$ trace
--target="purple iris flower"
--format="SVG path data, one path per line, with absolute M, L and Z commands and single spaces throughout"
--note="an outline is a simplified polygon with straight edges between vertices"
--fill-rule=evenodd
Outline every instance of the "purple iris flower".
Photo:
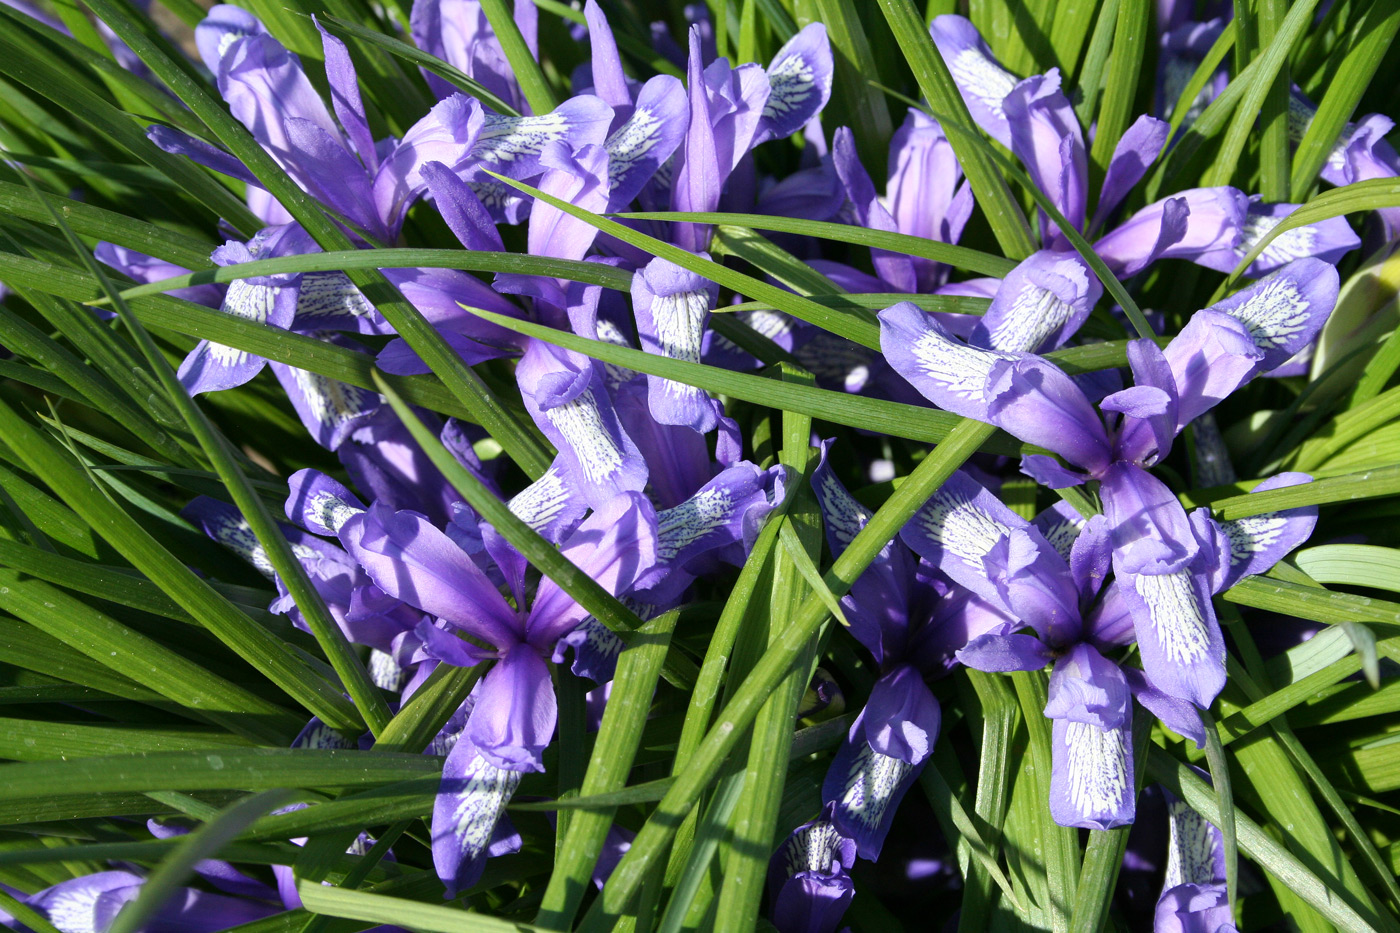
M 925 396 L 947 410 L 998 425 L 1021 440 L 1047 447 L 1083 473 L 1066 469 L 1050 456 L 1028 455 L 1021 468 L 1040 483 L 1057 488 L 1099 479 L 1112 545 L 1112 564 L 1135 624 L 1145 664 L 1154 684 L 1165 693 L 1207 707 L 1224 684 L 1224 648 L 1209 597 L 1220 580 L 1220 549 L 1204 511 L 1190 518 L 1169 488 L 1146 471 L 1169 451 L 1172 439 L 1185 426 L 1251 378 L 1284 362 L 1317 333 L 1335 303 L 1338 284 L 1336 269 L 1318 260 L 1302 259 L 1195 316 L 1164 351 L 1148 340 L 1131 342 L 1128 356 L 1138 385 L 1110 395 L 1100 403 L 1107 425 L 1078 386 L 1059 369 L 1032 354 L 977 349 L 960 343 L 923 312 L 905 302 L 881 313 L 882 346 L 891 365 Z
M 1159 116 L 1167 120 L 1190 80 L 1226 26 L 1225 18 L 1216 18 L 1201 22 L 1182 20 L 1161 31 L 1161 51 L 1158 67 L 1156 109 Z M 1188 128 L 1206 107 L 1224 90 L 1229 80 L 1228 70 L 1222 66 L 1218 68 L 1202 88 L 1195 99 L 1187 103 L 1187 112 L 1180 123 L 1177 138 Z
M 146 878 L 131 872 L 116 870 L 75 877 L 30 895 L 7 888 L 13 896 L 48 920 L 61 933 L 101 933 L 109 928 L 122 908 L 137 897 Z M 268 917 L 278 910 L 273 905 L 244 898 L 204 892 L 189 888 L 182 888 L 157 911 L 144 930 L 154 933 L 209 933 Z M 26 929 L 12 918 L 0 911 L 0 923 L 17 930 Z
M 1157 902 L 1154 920 L 1154 933 L 1232 933 L 1236 930 L 1226 884 L 1224 842 L 1220 831 L 1182 801 L 1166 793 L 1170 829 L 1166 870 L 1162 893 Z
M 1321 178 L 1331 184 L 1339 186 L 1366 180 L 1400 177 L 1400 156 L 1386 138 L 1394 126 L 1394 121 L 1380 114 L 1370 114 L 1353 123 L 1347 123 L 1335 143 L 1320 173 Z M 1289 104 L 1289 133 L 1295 144 L 1303 139 L 1317 108 L 1295 85 L 1292 89 Z M 1400 209 L 1389 207 L 1376 209 L 1375 214 L 1381 221 L 1383 239 L 1388 242 L 1400 237 Z
M 1092 219 L 1087 215 L 1088 163 L 1082 129 L 1061 87 L 1058 70 L 1021 79 L 1001 67 L 971 22 L 952 13 L 935 17 L 930 31 L 976 123 L 1019 158 L 1032 180 L 1075 229 L 1088 235 L 1100 229 L 1161 153 L 1167 141 L 1167 123 L 1142 115 L 1123 135 L 1112 154 Z M 1115 274 L 1126 279 L 1159 258 L 1184 258 L 1196 261 L 1200 254 L 1238 244 L 1245 208 L 1244 195 L 1232 188 L 1201 188 L 1181 192 L 1148 206 L 1100 238 L 1094 248 Z M 1067 238 L 1043 215 L 1040 222 L 1043 243 L 1048 249 L 1069 250 Z
M 854 885 L 847 871 L 854 863 L 856 848 L 854 841 L 842 835 L 825 813 L 821 818 L 798 827 L 778 849 L 771 860 L 768 876 L 769 918 L 780 933 L 834 933 L 854 896 Z

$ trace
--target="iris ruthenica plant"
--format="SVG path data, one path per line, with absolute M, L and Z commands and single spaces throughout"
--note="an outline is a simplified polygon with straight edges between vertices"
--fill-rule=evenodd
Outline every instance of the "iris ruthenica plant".
M 210 6 L 185 0 L 4 0 L 0 5 L 0 546 L 0 923 L 26 933 L 549 930 L 1400 931 L 1400 690 L 1400 311 L 1400 157 L 1390 136 L 1400 105 L 1399 17 L 1391 0 L 1088 3 L 547 0 L 249 0 Z

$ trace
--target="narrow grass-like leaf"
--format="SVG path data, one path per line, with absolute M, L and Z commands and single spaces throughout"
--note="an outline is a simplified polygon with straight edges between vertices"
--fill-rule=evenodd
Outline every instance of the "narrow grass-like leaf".
M 960 127 L 971 127 L 975 125 L 948 68 L 934 44 L 923 19 L 914 8 L 911 0 L 878 0 L 881 9 L 921 89 L 933 110 L 947 115 Z M 954 134 L 949 137 L 974 193 L 1003 251 L 1014 260 L 1023 259 L 1036 249 L 1030 225 L 998 169 L 983 149 L 969 144 L 965 134 Z M 946 130 L 951 122 L 946 118 L 940 121 Z
M 1044 714 L 1047 699 L 1045 675 L 1039 672 L 1015 672 L 1011 678 L 1021 705 L 1023 721 L 1027 724 L 1036 780 L 1036 810 L 1040 815 L 1040 839 L 1043 847 L 1039 860 L 1043 866 L 1050 903 L 1041 905 L 1049 913 L 1053 930 L 1068 930 L 1079 876 L 1078 835 L 1075 829 L 1058 825 L 1051 816 L 1049 807 L 1052 745 L 1050 724 Z
M 1290 201 L 1302 201 L 1331 152 L 1388 52 L 1400 25 L 1400 7 L 1385 0 L 1373 0 L 1341 63 L 1329 82 L 1326 91 L 1293 156 Z
M 1112 49 L 1104 82 L 1103 100 L 1097 114 L 1097 125 L 1090 152 L 1090 157 L 1098 178 L 1107 170 L 1108 162 L 1123 133 L 1131 123 L 1139 77 L 1143 74 L 1148 37 L 1156 34 L 1151 24 L 1152 4 L 1147 0 L 1119 0 Z
M 659 675 L 678 614 L 672 611 L 645 623 L 636 632 L 630 646 L 618 659 L 617 675 L 579 793 L 585 797 L 623 788 L 639 745 Z M 572 815 L 535 923 L 549 929 L 568 929 L 572 924 L 573 918 L 591 881 L 592 873 L 614 815 L 609 810 L 589 810 Z
M 391 716 L 387 705 L 315 586 L 267 507 L 247 479 L 228 442 L 197 407 L 158 348 L 97 264 L 56 212 L 52 216 L 113 302 L 113 306 L 163 386 L 170 402 L 177 409 L 230 493 L 278 576 L 292 596 L 301 614 L 371 731 L 378 735 Z
M 765 215 L 717 212 L 684 212 L 654 211 L 622 213 L 610 216 L 626 219 L 717 224 L 805 236 L 903 253 L 943 263 L 983 275 L 1002 277 L 1017 266 L 1014 261 L 970 248 L 905 234 L 833 222 Z M 745 294 L 753 294 L 747 290 L 735 288 Z
M 183 837 L 177 847 L 146 880 L 135 900 L 123 907 L 112 922 L 110 933 L 135 933 L 145 927 L 165 904 L 177 895 L 182 884 L 193 874 L 198 863 L 215 855 L 245 827 L 258 817 L 291 801 L 296 793 L 288 790 L 269 790 L 250 796 Z
M 852 130 L 861 162 L 871 170 L 877 181 L 884 173 L 893 127 L 889 110 L 882 93 L 866 79 L 880 74 L 873 50 L 859 15 L 860 5 L 853 0 L 812 0 L 802 5 L 800 17 L 804 26 L 812 20 L 825 24 L 835 60 L 831 101 L 826 108 L 834 122 L 826 125 L 848 125 Z
M 1236 814 L 1228 761 L 1212 716 L 1207 709 L 1197 710 L 1206 738 L 1205 751 L 1210 770 L 1212 785 L 1219 803 L 1220 819 L 1215 824 L 1221 833 L 1225 864 L 1225 878 L 1229 902 L 1233 911 L 1238 891 L 1238 848 L 1236 834 Z
M 966 811 L 933 761 L 920 773 L 919 781 L 934 809 L 947 809 L 949 819 L 961 835 L 960 841 L 968 845 L 972 857 L 992 879 L 1013 909 L 1019 912 L 1024 909 L 1015 896 L 1011 885 L 971 817 Z
M 1231 520 L 1294 507 L 1391 496 L 1400 491 L 1400 465 L 1325 478 L 1303 485 L 1243 495 L 1233 495 L 1209 502 L 1219 519 Z
M 415 902 L 365 891 L 352 891 L 299 879 L 297 890 L 305 908 L 312 913 L 406 927 L 426 933 L 526 933 L 531 930 L 547 933 L 546 928 L 449 907 Z
M 504 0 L 480 0 L 482 11 L 488 19 L 525 99 L 534 113 L 540 115 L 548 114 L 555 109 L 556 101 L 538 61 L 528 48 L 511 9 Z

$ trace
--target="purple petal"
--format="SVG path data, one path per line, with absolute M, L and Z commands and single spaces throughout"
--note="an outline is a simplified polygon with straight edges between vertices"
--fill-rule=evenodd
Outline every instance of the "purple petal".
M 204 340 L 188 355 L 179 368 L 178 378 L 191 395 L 232 388 L 245 384 L 260 372 L 266 363 L 266 359 L 238 349 Z M 258 323 L 285 329 L 292 323 L 297 303 L 297 288 L 283 285 L 258 285 L 245 278 L 230 282 L 220 311 Z
M 1039 454 L 1028 454 L 1021 457 L 1020 472 L 1034 480 L 1039 484 L 1051 489 L 1059 489 L 1077 486 L 1086 482 L 1090 477 L 1066 468 L 1052 457 Z
M 593 92 L 615 109 L 632 106 L 632 98 L 627 78 L 623 70 L 614 35 L 606 16 L 596 0 L 588 0 L 583 7 L 590 45 L 589 54 L 593 84 Z
M 1162 152 L 1170 129 L 1169 124 L 1147 115 L 1142 115 L 1126 130 L 1115 148 L 1106 172 L 1091 228 L 1098 229 L 1128 193 L 1144 176 L 1147 170 Z
M 340 139 L 340 130 L 302 69 L 299 59 L 274 38 L 265 34 L 248 34 L 231 42 L 223 56 L 217 77 L 219 89 L 231 112 L 284 167 L 293 172 L 298 172 L 300 146 L 288 136 L 288 120 L 306 120 L 334 139 Z
M 543 771 L 542 751 L 552 739 L 556 722 L 556 701 L 549 670 L 543 659 L 528 646 L 519 644 L 509 649 L 501 659 L 486 675 L 476 693 L 477 698 L 464 734 L 491 764 L 514 771 Z
M 1129 686 L 1117 664 L 1107 660 L 1092 646 L 1080 642 L 1057 660 L 1049 681 L 1048 698 L 1044 713 L 1047 718 L 1086 723 L 1103 730 L 1122 728 L 1129 723 L 1131 710 Z
M 999 361 L 991 368 L 987 382 L 988 420 L 1020 439 L 1049 449 L 1092 474 L 1100 474 L 1111 462 L 1110 444 L 1100 416 L 1070 377 L 1052 364 L 1037 356 L 1015 361 Z
M 1133 758 L 1129 722 L 1118 728 L 1104 730 L 1092 724 L 1065 719 L 1055 719 L 1052 733 L 1052 769 L 1050 789 L 1050 808 L 1052 816 L 1059 825 L 1102 830 L 1131 823 L 1135 814 Z
M 656 562 L 658 548 L 657 515 L 649 501 L 638 492 L 630 492 L 616 496 L 594 511 L 564 542 L 561 550 L 578 568 L 613 595 L 621 595 Z M 546 578 L 540 585 L 526 625 L 528 641 L 539 650 L 552 651 L 557 640 L 577 627 L 589 614 L 552 580 Z
M 1023 260 L 1002 282 L 990 306 L 973 331 L 972 342 L 976 345 L 1003 351 L 1044 352 L 1061 347 L 1083 324 L 1102 294 L 1102 287 L 1096 277 L 1076 255 L 1060 252 L 1040 251 Z
M 1143 671 L 1126 667 L 1123 671 L 1136 700 L 1171 730 L 1192 740 L 1198 748 L 1204 748 L 1206 741 L 1204 726 L 1196 706 L 1189 702 L 1169 696 L 1154 687 Z
M 1144 667 L 1152 683 L 1166 695 L 1208 708 L 1225 684 L 1225 648 L 1204 574 L 1181 570 L 1176 572 L 1152 575 L 1136 575 L 1118 571 L 1123 599 L 1131 612 Z
M 923 680 L 922 674 L 906 663 L 883 675 L 873 687 L 863 714 L 866 740 L 875 752 L 915 766 L 921 764 L 931 754 L 941 721 L 939 704 Z
M 778 849 L 770 863 L 767 885 L 770 905 L 769 915 L 778 930 L 808 933 L 835 933 L 843 915 L 854 895 L 854 885 L 846 871 L 854 862 L 856 855 L 854 842 L 844 836 L 825 818 L 799 826 Z
M 366 117 L 358 85 L 357 73 L 344 42 L 328 33 L 317 21 L 317 28 L 321 33 L 327 78 L 336 116 L 365 168 L 372 173 L 378 169 L 378 153 Z
M 608 201 L 608 154 L 601 146 L 589 145 L 572 150 L 563 139 L 546 144 L 538 158 L 545 171 L 543 177 L 536 185 L 541 191 L 572 205 L 596 213 L 606 210 Z M 550 204 L 536 202 L 531 211 L 528 233 L 528 252 L 533 255 L 575 260 L 582 259 L 593 242 L 597 229 L 584 220 L 573 216 Z
M 1153 464 L 1165 457 L 1179 428 L 1179 389 L 1170 363 L 1161 349 L 1151 340 L 1142 339 L 1129 342 L 1128 350 L 1129 361 L 1137 386 L 1106 398 L 1100 403 L 1102 408 L 1123 412 L 1128 416 L 1120 428 L 1116 455 L 1121 459 Z
M 1059 556 L 1068 563 L 1075 542 L 1086 525 L 1086 519 L 1068 503 L 1060 500 L 1036 516 L 1032 523 Z
M 1190 189 L 1145 207 L 1094 243 L 1095 250 L 1118 278 L 1129 278 L 1160 258 L 1195 259 L 1214 250 L 1233 247 L 1238 243 L 1245 219 L 1247 199 L 1243 193 L 1228 187 Z
M 977 670 L 989 672 L 1032 671 L 1044 669 L 1054 658 L 1050 651 L 1038 637 L 1022 634 L 989 634 L 976 637 L 956 653 L 957 660 L 966 666 Z
M 325 474 L 313 469 L 303 469 L 293 474 L 288 480 L 289 492 L 285 507 L 286 517 L 318 534 L 333 536 L 353 516 L 367 510 L 361 500 L 345 486 Z
M 1265 372 L 1283 364 L 1313 340 L 1326 321 L 1337 301 L 1339 278 L 1335 267 L 1319 259 L 1305 258 L 1293 261 L 1268 277 L 1212 306 L 1210 310 L 1231 316 L 1243 324 L 1255 344 L 1264 354 L 1259 371 Z
M 1167 862 L 1164 874 L 1164 899 L 1167 891 L 1180 885 L 1224 885 L 1226 878 L 1226 861 L 1223 836 L 1220 830 L 1181 800 L 1167 792 L 1169 832 Z
M 870 229 L 899 232 L 895 221 L 881 202 L 871 179 L 859 160 L 853 135 L 849 128 L 840 127 L 833 137 L 832 156 L 834 166 L 853 208 L 855 224 Z M 888 251 L 872 249 L 871 254 L 877 276 L 896 292 L 914 293 L 917 289 L 915 269 L 909 256 Z
M 861 711 L 832 761 L 822 787 L 822 798 L 831 804 L 831 822 L 841 834 L 854 841 L 860 857 L 872 860 L 878 859 L 882 846 L 903 796 L 915 781 L 924 764 L 912 765 L 898 758 L 884 755 L 874 750 L 866 739 L 865 724 L 866 711 Z
M 302 334 L 328 330 L 356 331 L 367 334 L 391 334 L 392 329 L 374 307 L 342 272 L 325 273 L 309 273 L 302 275 L 298 296 L 294 329 Z
M 477 251 L 504 251 L 504 246 L 489 213 L 475 192 L 442 162 L 430 161 L 419 166 L 419 172 L 439 212 L 460 243 L 467 249 Z
M 1198 554 L 1199 547 L 1182 504 L 1165 484 L 1135 464 L 1119 462 L 1112 465 L 1104 475 L 1100 491 L 1113 542 L 1115 571 L 1119 573 L 1165 574 L 1181 570 Z
M 614 679 L 617 659 L 625 647 L 618 635 L 590 616 L 571 632 L 563 636 L 558 642 L 553 660 L 558 664 L 564 660 L 564 648 L 571 647 L 574 651 L 574 660 L 570 669 L 575 675 L 589 678 L 600 684 L 606 684 Z
M 1012 150 L 1026 167 L 1030 177 L 1075 230 L 1083 231 L 1087 199 L 1088 160 L 1078 119 L 1060 87 L 1058 68 L 1043 75 L 1036 75 L 1019 82 L 1002 102 L 1009 126 Z M 1042 238 L 1046 246 L 1065 248 L 1069 243 L 1057 226 L 1042 216 Z
M 689 122 L 689 105 L 684 86 L 674 76 L 658 75 L 646 82 L 638 96 L 636 104 L 627 120 L 608 137 L 605 146 L 608 157 L 608 195 L 607 211 L 624 210 L 673 154 L 684 139 Z
M 104 264 L 120 272 L 137 283 L 149 283 L 172 277 L 189 273 L 191 270 L 140 252 L 108 242 L 99 242 L 94 249 L 94 257 Z M 217 308 L 222 304 L 225 287 L 213 283 L 171 290 L 167 294 L 210 307 Z
M 538 479 L 509 500 L 508 506 L 514 514 L 552 543 L 558 544 L 578 525 L 588 507 L 578 492 L 571 487 L 564 471 L 555 463 Z
M 373 181 L 374 196 L 380 216 L 388 222 L 400 218 L 414 200 L 424 192 L 427 184 L 420 169 L 427 163 L 437 162 L 454 169 L 467 160 L 481 136 L 486 116 L 479 102 L 462 94 L 455 94 L 440 102 L 408 130 L 393 151 L 381 163 Z
M 986 422 L 989 400 L 987 383 L 992 367 L 1000 361 L 1022 359 L 1026 354 L 987 350 L 971 347 L 954 338 L 933 315 L 908 302 L 901 302 L 879 313 L 881 328 L 881 349 L 889 365 L 924 396 L 944 410 Z
M 1270 242 L 1244 273 L 1251 277 L 1258 277 L 1280 268 L 1297 259 L 1312 257 L 1334 265 L 1347 253 L 1361 245 L 1361 241 L 1343 217 L 1336 217 L 1286 231 Z M 1250 199 L 1239 242 L 1232 248 L 1224 248 L 1203 254 L 1194 260 L 1201 265 L 1224 272 L 1231 272 L 1259 240 L 1301 205 L 1285 203 L 1264 204 L 1258 195 Z
M 1111 568 L 1112 554 L 1112 543 L 1107 521 L 1099 514 L 1083 523 L 1073 541 L 1067 559 L 1075 585 L 1083 604 L 1088 604 L 1101 590 Z
M 493 765 L 465 737 L 458 740 L 447 757 L 432 816 L 432 847 L 435 868 L 447 888 L 447 896 L 453 896 L 475 884 L 484 869 L 498 823 L 521 778 L 521 771 L 501 769 Z
M 976 124 L 1008 149 L 1012 147 L 1012 135 L 1004 105 L 1005 99 L 1015 87 L 1018 79 L 997 62 L 986 43 L 971 22 L 961 16 L 947 14 L 934 17 L 930 31 L 941 56 L 947 65 Z
M 560 461 L 571 483 L 589 504 L 598 507 L 625 491 L 640 491 L 646 484 L 648 469 L 635 444 L 622 429 L 606 391 L 599 369 L 585 358 L 531 339 L 515 372 L 527 409 L 536 423 L 560 452 Z
M 1178 392 L 1177 431 L 1213 407 L 1262 370 L 1264 353 L 1256 344 L 1246 325 L 1235 317 L 1211 308 L 1197 312 L 1163 351 Z M 1125 431 L 1124 449 L 1146 450 L 1145 444 L 1135 440 L 1130 444 Z M 1150 425 L 1130 426 L 1129 431 L 1142 431 L 1150 437 Z
M 221 67 L 221 60 L 235 40 L 248 35 L 265 35 L 267 30 L 258 18 L 239 7 L 223 4 L 219 4 L 210 8 L 206 17 L 195 28 L 195 41 L 202 60 L 211 73 L 217 77 Z
M 936 121 L 919 110 L 911 107 L 904 122 L 891 140 L 887 188 L 887 205 L 899 232 L 941 242 L 956 243 L 971 213 L 973 202 L 970 189 L 965 183 L 960 185 L 962 171 L 951 145 Z M 918 292 L 931 292 L 946 280 L 948 267 L 924 258 L 913 257 L 912 261 L 918 276 Z
M 1164 891 L 1156 905 L 1153 922 L 1154 933 L 1197 933 L 1204 930 L 1213 933 L 1234 933 L 1233 913 L 1225 883 L 1201 885 L 1181 884 Z
M 1229 569 L 1221 585 L 1222 590 L 1232 586 L 1244 577 L 1266 572 L 1285 556 L 1309 538 L 1317 522 L 1318 508 L 1314 505 L 1261 514 L 1241 519 L 1220 522 L 1219 526 L 1229 546 Z M 1298 485 L 1312 481 L 1312 477 L 1304 473 L 1288 472 L 1271 477 L 1254 488 L 1252 493 Z
M 767 70 L 767 78 L 770 88 L 754 140 L 755 145 L 770 139 L 785 138 L 798 131 L 818 114 L 828 102 L 831 93 L 834 63 L 825 25 L 811 22 L 790 39 L 773 58 Z
M 378 393 L 334 380 L 306 370 L 299 369 L 274 361 L 271 366 L 303 424 L 316 442 L 329 450 L 334 450 L 382 404 Z M 358 345 L 337 335 L 326 335 L 322 338 L 330 344 L 362 350 Z
M 521 639 L 521 626 L 517 616 L 478 567 L 461 548 L 419 514 L 407 511 L 395 512 L 376 502 L 367 512 L 350 518 L 340 529 L 340 539 L 383 592 L 448 621 L 501 649 Z
M 717 285 L 664 259 L 655 258 L 633 276 L 632 295 L 638 333 L 643 349 L 651 353 L 688 362 L 700 363 L 701 344 L 710 309 L 719 294 Z M 717 419 L 710 397 L 704 390 L 661 377 L 648 375 L 648 401 L 652 416 L 664 424 L 688 426 L 701 434 L 714 430 Z

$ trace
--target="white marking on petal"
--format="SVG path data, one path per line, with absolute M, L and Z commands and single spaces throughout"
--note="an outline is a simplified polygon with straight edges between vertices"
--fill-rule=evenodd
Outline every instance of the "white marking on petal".
M 1146 604 L 1155 634 L 1166 657 L 1176 664 L 1193 664 L 1207 657 L 1210 645 L 1210 637 L 1204 613 L 1188 570 L 1158 575 L 1137 575 L 1133 578 L 1135 588 Z
M 605 147 L 609 157 L 609 190 L 614 190 L 635 164 L 646 156 L 659 143 L 662 121 L 648 109 L 638 108 L 628 120 L 606 140 Z
M 897 758 L 879 753 L 862 741 L 847 773 L 845 787 L 838 805 L 848 816 L 870 830 L 879 827 L 894 794 L 913 766 Z
M 341 735 L 324 723 L 318 721 L 315 726 L 302 734 L 293 742 L 292 748 L 321 749 L 345 749 L 355 747 L 355 743 L 348 741 Z
M 1280 273 L 1258 283 L 1247 301 L 1227 312 L 1245 325 L 1256 345 L 1265 351 L 1286 345 L 1291 336 L 1303 330 L 1309 320 L 1310 303 L 1300 291 L 1292 278 Z
M 832 823 L 821 820 L 794 834 L 781 849 L 785 874 L 790 877 L 805 871 L 828 873 L 834 870 L 834 863 L 839 862 L 839 850 L 844 839 Z
M 487 113 L 475 146 L 471 149 L 470 158 L 481 162 L 510 163 L 518 158 L 538 155 L 548 143 L 565 137 L 570 125 L 565 115 L 556 112 L 544 115 L 516 117 Z
M 623 462 L 623 452 L 606 429 L 591 388 L 586 388 L 577 398 L 545 411 L 546 418 L 559 430 L 573 450 L 580 466 L 590 483 L 601 483 L 609 479 L 621 469 Z
M 833 472 L 828 469 L 817 475 L 821 487 L 820 492 L 824 507 L 823 515 L 833 536 L 844 548 L 853 540 L 870 517 L 870 513 L 844 488 Z
M 350 505 L 340 498 L 325 490 L 319 492 L 306 503 L 304 514 L 316 523 L 337 533 L 345 522 L 356 515 L 365 511 Z
M 108 891 L 92 885 L 70 885 L 57 892 L 47 906 L 48 921 L 62 933 L 100 933 L 96 929 L 96 916 L 97 902 Z
M 376 312 L 373 306 L 342 272 L 325 274 L 308 274 L 303 276 L 299 292 L 296 313 L 300 323 L 314 325 L 316 319 L 349 314 L 356 319 L 375 316 Z
M 630 349 L 635 349 L 619 326 L 609 319 L 600 317 L 596 322 L 596 337 L 601 341 Z M 637 375 L 635 371 L 614 363 L 602 362 L 605 382 L 610 389 L 614 389 L 629 381 Z
M 306 370 L 291 368 L 290 369 L 312 415 L 318 422 L 336 428 L 362 415 L 368 410 L 366 403 L 373 405 L 372 396 L 357 388 Z
M 984 558 L 1001 539 L 1011 535 L 1013 529 L 977 506 L 974 502 L 945 487 L 939 489 L 924 507 L 916 514 L 916 521 L 934 543 L 959 559 L 975 567 L 980 567 Z
M 488 849 L 497 823 L 507 804 L 520 782 L 522 773 L 497 768 L 478 753 L 472 758 L 463 775 L 464 789 L 453 795 L 459 798 L 451 819 L 452 831 L 463 851 L 473 856 Z
M 1219 831 L 1181 800 L 1172 800 L 1169 805 L 1169 844 L 1164 889 L 1169 889 L 1182 883 L 1207 884 L 1220 880 L 1215 877 L 1215 834 Z
M 1295 259 L 1313 256 L 1318 232 L 1312 226 L 1304 226 L 1285 231 L 1273 240 L 1262 252 L 1259 259 L 1278 265 L 1285 264 Z M 1284 217 L 1274 217 L 1261 214 L 1249 214 L 1243 224 L 1238 254 L 1242 257 L 1260 240 L 1282 221 Z
M 240 279 L 230 282 L 221 310 L 235 316 L 259 323 L 266 323 L 272 312 L 281 287 L 256 285 L 246 280 Z M 209 355 L 220 364 L 230 366 L 243 363 L 249 356 L 245 351 L 212 342 L 208 346 Z
M 1012 355 L 996 351 L 977 349 L 931 330 L 921 334 L 915 341 L 911 350 L 923 374 L 954 395 L 970 401 L 985 402 L 987 378 L 993 365 L 1001 359 L 1015 360 Z
M 1073 517 L 1066 517 L 1056 513 L 1053 522 L 1040 527 L 1043 536 L 1055 551 L 1064 559 L 1068 561 L 1073 545 L 1086 523 L 1085 519 L 1076 513 Z
M 710 488 L 700 492 L 675 507 L 658 513 L 658 528 L 657 555 L 659 561 L 671 561 L 680 550 L 717 528 L 727 523 L 734 512 L 734 499 L 729 492 L 719 488 Z
M 948 63 L 953 77 L 963 92 L 978 99 L 998 118 L 1005 118 L 1003 104 L 1006 97 L 1015 87 L 1017 80 L 1013 75 L 975 48 L 965 48 Z
M 1008 314 L 1001 319 L 990 335 L 991 345 L 999 350 L 1029 352 L 1036 350 L 1052 332 L 1065 323 L 1073 312 L 1073 308 L 1048 289 L 1032 286 L 1018 293 Z
M 656 340 L 663 356 L 697 364 L 700 360 L 705 316 L 709 310 L 709 293 L 705 290 L 680 292 L 667 296 L 654 295 L 651 308 Z M 701 390 L 673 380 L 664 380 L 662 384 L 667 394 L 674 396 L 689 395 Z
M 1237 566 L 1248 562 L 1253 555 L 1267 550 L 1276 544 L 1288 524 L 1288 520 L 1277 513 L 1259 515 L 1220 523 L 1220 527 L 1229 541 L 1231 566 Z
M 569 503 L 571 494 L 558 470 L 551 466 L 543 475 L 511 499 L 508 504 L 509 510 L 537 532 L 541 532 L 551 524 Z
M 392 655 L 377 649 L 371 649 L 368 665 L 368 671 L 374 686 L 393 692 L 398 692 L 402 689 L 406 672 L 404 668 L 399 665 Z
M 1076 812 L 1086 819 L 1100 820 L 1121 811 L 1125 792 L 1133 778 L 1128 774 L 1124 738 L 1121 728 L 1102 730 L 1095 725 L 1069 720 L 1063 733 L 1069 769 L 1069 799 Z
M 793 54 L 777 62 L 773 63 L 767 72 L 771 90 L 761 116 L 770 120 L 800 109 L 810 97 L 818 92 L 814 70 L 806 59 L 800 54 Z

